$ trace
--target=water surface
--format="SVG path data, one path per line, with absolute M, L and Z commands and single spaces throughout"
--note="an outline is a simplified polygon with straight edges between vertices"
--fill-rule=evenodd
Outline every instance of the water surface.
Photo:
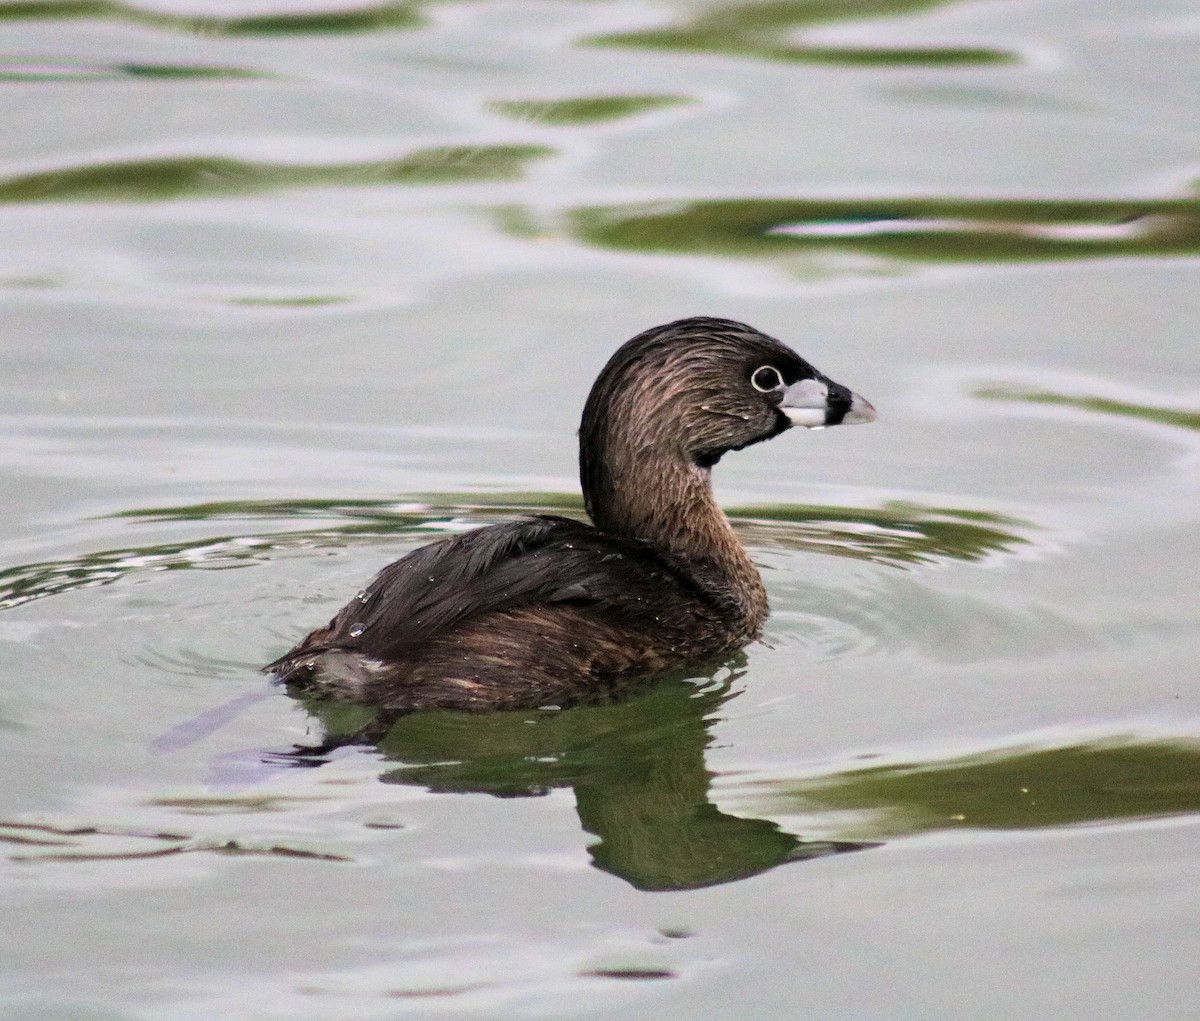
M 4 1014 L 23 1018 L 576 1017 L 1192 1018 L 1200 912 L 1200 637 L 1196 583 L 1200 537 L 1200 142 L 1197 1 L 992 4 L 979 2 L 453 3 L 188 5 L 0 1 L 0 297 L 0 478 L 0 845 Z M 872 428 L 788 435 L 723 460 L 717 492 L 765 576 L 774 610 L 762 643 L 605 704 L 481 718 L 440 712 L 405 719 L 376 747 L 293 754 L 364 725 L 362 709 L 290 698 L 256 673 L 396 556 L 436 537 L 534 510 L 579 515 L 573 434 L 589 384 L 616 344 L 647 326 L 687 314 L 731 315 L 775 334 L 880 408 Z

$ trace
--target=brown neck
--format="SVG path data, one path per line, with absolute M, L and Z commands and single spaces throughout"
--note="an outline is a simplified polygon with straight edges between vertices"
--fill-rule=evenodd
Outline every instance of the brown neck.
M 633 452 L 626 445 L 612 443 L 599 464 L 589 464 L 587 457 L 582 460 L 585 502 L 595 525 L 602 530 L 645 541 L 680 558 L 704 587 L 726 594 L 737 602 L 748 626 L 756 630 L 767 615 L 767 597 L 760 575 L 715 500 L 709 470 L 675 457 L 643 451 Z

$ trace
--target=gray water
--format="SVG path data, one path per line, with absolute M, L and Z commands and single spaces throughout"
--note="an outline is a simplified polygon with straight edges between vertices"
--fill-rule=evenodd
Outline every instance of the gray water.
M 1200 4 L 1195 0 L 624 2 L 393 3 L 381 6 L 47 0 L 0 3 L 0 608 L 0 1014 L 20 1019 L 562 1018 L 1194 1018 L 1200 930 L 1200 342 Z M 668 678 L 617 704 L 473 719 L 435 713 L 404 720 L 378 748 L 345 748 L 314 769 L 289 768 L 286 751 L 360 724 L 356 709 L 294 702 L 255 671 L 350 597 L 381 564 L 434 537 L 536 508 L 579 514 L 573 434 L 589 383 L 616 345 L 642 328 L 692 313 L 734 317 L 778 336 L 880 409 L 871 428 L 787 435 L 722 461 L 717 492 L 766 577 L 774 611 L 763 642 L 723 664 Z

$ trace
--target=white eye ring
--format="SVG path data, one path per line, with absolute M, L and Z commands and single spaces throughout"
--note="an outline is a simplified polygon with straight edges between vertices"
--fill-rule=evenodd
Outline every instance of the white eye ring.
M 750 381 L 755 390 L 762 393 L 768 393 L 783 385 L 783 380 L 778 370 L 773 365 L 764 365 L 750 374 Z

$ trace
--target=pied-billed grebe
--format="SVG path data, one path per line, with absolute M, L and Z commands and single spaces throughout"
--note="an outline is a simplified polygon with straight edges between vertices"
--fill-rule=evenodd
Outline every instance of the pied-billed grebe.
M 590 391 L 580 426 L 580 475 L 585 504 L 595 527 L 567 518 L 540 515 L 478 529 L 419 548 L 383 569 L 332 621 L 263 669 L 306 690 L 401 712 L 433 706 L 460 709 L 524 708 L 575 701 L 611 690 L 619 681 L 736 649 L 757 637 L 768 612 L 767 596 L 758 572 L 713 497 L 710 471 L 724 453 L 772 438 L 795 424 L 812 428 L 874 420 L 871 404 L 830 380 L 777 340 L 738 322 L 697 316 L 648 330 L 625 343 L 609 360 Z

